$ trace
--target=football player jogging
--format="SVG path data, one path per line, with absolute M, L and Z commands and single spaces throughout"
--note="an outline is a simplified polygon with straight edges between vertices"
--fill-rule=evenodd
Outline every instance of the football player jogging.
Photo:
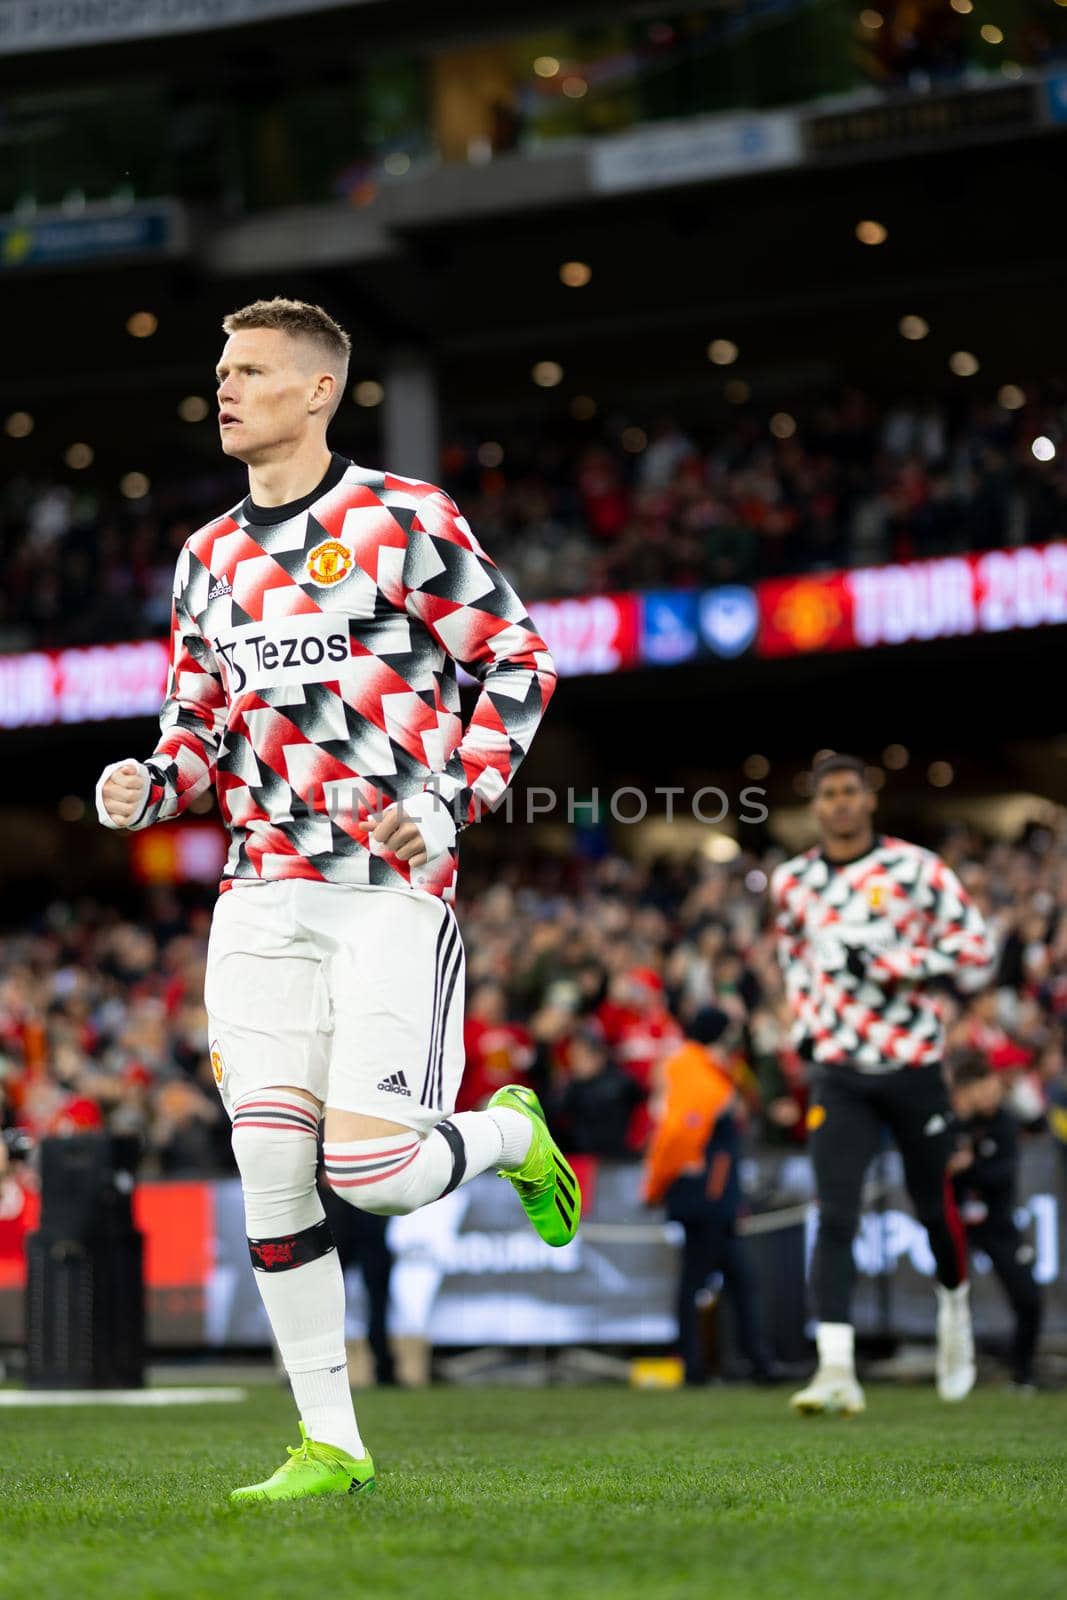
M 326 429 L 345 392 L 350 339 L 320 307 L 275 298 L 231 314 L 217 374 L 221 449 L 248 466 L 249 497 L 187 539 L 176 566 L 169 679 L 154 753 L 109 765 L 96 787 L 99 818 L 109 828 L 138 829 L 181 814 L 213 785 L 232 838 L 209 939 L 205 993 L 213 1070 L 232 1123 L 253 1269 L 298 1408 L 302 1442 L 266 1481 L 233 1490 L 234 1501 L 276 1501 L 373 1489 L 375 1468 L 359 1434 L 346 1372 L 344 1280 L 315 1183 L 320 1120 L 326 1179 L 344 1201 L 379 1216 L 411 1213 L 492 1168 L 511 1181 L 537 1233 L 552 1247 L 568 1244 L 579 1226 L 579 1189 L 530 1090 L 503 1086 L 483 1111 L 451 1115 L 463 1065 L 464 950 L 451 904 L 456 876 L 456 832 L 500 799 L 534 736 L 555 685 L 554 663 L 520 603 L 449 498 L 431 485 L 358 466 L 328 449 Z M 459 715 L 456 662 L 480 680 L 481 691 L 466 728 Z
M 817 1316 L 818 1369 L 811 1383 L 791 1399 L 797 1412 L 859 1414 L 866 1406 L 856 1375 L 850 1307 L 854 1278 L 853 1242 L 858 1229 L 864 1176 L 887 1127 L 900 1151 L 908 1191 L 929 1239 L 937 1269 L 937 1392 L 944 1401 L 961 1401 L 973 1387 L 975 1372 L 964 1233 L 948 1173 L 953 1144 L 950 1109 L 942 1074 L 943 1028 L 929 981 L 950 976 L 963 988 L 979 987 L 988 976 L 994 955 L 982 919 L 950 869 L 935 854 L 897 839 L 876 835 L 871 823 L 875 800 L 860 759 L 836 754 L 818 762 L 813 773 L 813 809 L 822 842 L 776 869 L 771 883 L 779 957 L 793 1014 L 795 1045 L 817 1074 L 807 1123 L 820 1212 L 812 1276 Z

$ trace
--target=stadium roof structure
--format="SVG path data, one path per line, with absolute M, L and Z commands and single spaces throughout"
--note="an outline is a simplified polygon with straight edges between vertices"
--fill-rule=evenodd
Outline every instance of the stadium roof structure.
M 179 6 L 164 0 L 140 0 L 125 6 L 94 4 L 41 5 L 29 0 L 0 0 L 0 57 L 66 57 L 75 48 L 84 71 L 85 51 L 106 51 L 119 65 L 145 58 L 159 39 L 166 38 L 168 51 L 187 52 L 190 60 L 202 59 L 206 41 L 215 38 L 207 48 L 247 47 L 249 41 L 280 44 L 292 60 L 305 53 L 316 56 L 336 38 L 339 25 L 352 25 L 368 46 L 416 39 L 422 49 L 434 43 L 499 36 L 501 30 L 578 24 L 604 17 L 644 18 L 676 13 L 677 7 L 662 0 L 509 0 L 506 14 L 488 0 L 186 0 Z
M 406 345 L 424 351 L 436 367 L 447 413 L 472 427 L 564 415 L 574 394 L 588 394 L 647 423 L 664 410 L 705 412 L 723 404 L 725 384 L 738 376 L 767 404 L 844 382 L 885 394 L 979 394 L 1055 372 L 1065 330 L 1061 285 L 1067 266 L 1067 232 L 1061 210 L 1048 202 L 1055 141 L 1036 140 L 886 160 L 875 185 L 865 164 L 812 168 L 560 204 L 547 193 L 520 209 L 454 218 L 406 203 L 392 229 L 348 211 L 272 213 L 217 228 L 207 216 L 190 216 L 189 250 L 170 257 L 3 275 L 9 332 L 0 382 L 0 412 L 46 410 L 62 434 L 89 408 L 113 407 L 128 435 L 172 437 L 176 404 L 188 393 L 209 393 L 222 316 L 239 303 L 279 291 L 324 302 L 350 329 L 355 343 L 353 379 L 379 379 L 390 351 Z M 378 235 L 378 248 L 320 256 L 319 231 Z M 889 231 L 884 247 L 859 245 L 854 227 L 874 211 Z M 564 288 L 558 274 L 565 261 L 588 262 L 593 276 L 584 289 Z M 158 331 L 149 339 L 130 339 L 124 325 L 141 308 L 158 316 Z M 542 360 L 560 364 L 563 381 L 545 390 L 531 381 L 532 368 Z M 708 360 L 709 343 L 719 338 L 739 347 L 737 362 L 721 367 Z M 947 363 L 957 351 L 974 352 L 980 371 L 962 379 Z M 919 316 L 931 331 L 918 342 L 901 336 L 901 318 Z M 47 441 L 41 431 L 26 443 L 26 461 Z
M 89 206 L 0 218 L 0 278 L 8 317 L 0 412 L 32 411 L 39 426 L 15 444 L 0 434 L 0 472 L 46 472 L 88 418 L 115 415 L 124 450 L 134 441 L 144 461 L 214 459 L 214 430 L 179 425 L 175 411 L 183 397 L 209 394 L 222 316 L 236 304 L 281 292 L 325 302 L 354 335 L 353 380 L 380 381 L 397 350 L 417 351 L 435 370 L 447 427 L 475 429 L 563 421 L 577 395 L 648 426 L 662 413 L 706 416 L 727 411 L 731 381 L 769 408 L 846 383 L 887 395 L 995 396 L 1000 385 L 1054 376 L 1065 329 L 1060 285 L 1067 267 L 1067 223 L 1055 195 L 1067 118 L 1067 80 L 1046 72 L 917 95 L 758 113 L 725 113 L 498 155 L 483 164 L 423 164 L 361 199 L 246 213 L 179 192 L 99 210 Z M 195 71 L 222 96 L 231 67 L 246 81 L 287 68 L 322 66 L 341 15 L 372 51 L 404 37 L 418 47 L 615 12 L 599 0 L 519 2 L 505 19 L 481 0 L 355 0 L 223 31 L 169 36 L 164 61 L 149 40 L 19 56 L 2 54 L 3 23 L 21 13 L 20 0 L 0 0 L 0 86 L 77 83 L 94 61 L 132 86 L 149 62 L 174 87 Z M 344 443 L 355 450 L 375 439 L 376 416 L 354 405 L 343 413 Z M 143 309 L 159 321 L 152 338 L 129 338 L 125 323 Z M 583 262 L 591 274 L 584 288 L 563 285 L 560 267 Z M 645 3 L 622 8 L 625 16 L 666 16 L 673 6 Z M 561 368 L 560 382 L 540 387 L 531 376 L 541 362 Z M 714 341 L 737 348 L 736 360 L 720 366 L 707 354 Z M 958 354 L 975 358 L 969 376 L 949 365 Z

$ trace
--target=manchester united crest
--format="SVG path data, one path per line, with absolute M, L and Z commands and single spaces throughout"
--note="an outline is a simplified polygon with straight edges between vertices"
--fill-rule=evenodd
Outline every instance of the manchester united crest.
M 329 539 L 316 546 L 309 554 L 307 560 L 307 569 L 310 580 L 318 585 L 328 586 L 338 583 L 348 576 L 354 564 L 354 557 L 348 546 L 335 539 Z
M 776 630 L 788 640 L 795 651 L 815 651 L 830 642 L 842 626 L 844 615 L 838 593 L 821 578 L 793 581 L 779 598 L 773 614 L 773 623 Z
M 224 1075 L 224 1060 L 218 1040 L 212 1042 L 210 1050 L 210 1059 L 213 1075 L 217 1086 L 221 1087 Z

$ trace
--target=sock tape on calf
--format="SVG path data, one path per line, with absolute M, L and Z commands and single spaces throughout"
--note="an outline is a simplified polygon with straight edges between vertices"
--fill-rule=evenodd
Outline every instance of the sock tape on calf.
M 442 1192 L 441 1197 L 450 1194 L 461 1184 L 466 1173 L 467 1163 L 466 1147 L 462 1136 L 458 1129 L 447 1119 L 436 1125 L 436 1129 L 445 1139 L 450 1149 L 453 1165 L 452 1174 L 448 1183 Z
M 328 1222 L 324 1219 L 299 1232 L 268 1239 L 248 1239 L 251 1262 L 256 1271 L 266 1273 L 286 1271 L 323 1257 L 335 1249 Z

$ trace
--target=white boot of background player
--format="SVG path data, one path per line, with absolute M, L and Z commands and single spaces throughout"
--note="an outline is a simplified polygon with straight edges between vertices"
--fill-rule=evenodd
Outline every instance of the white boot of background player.
M 954 1289 L 935 1285 L 938 1304 L 936 1376 L 937 1392 L 942 1401 L 959 1402 L 969 1394 L 976 1380 L 975 1352 L 969 1298 L 969 1282 L 964 1282 Z
M 817 1333 L 818 1368 L 811 1384 L 791 1397 L 790 1405 L 801 1414 L 834 1413 L 849 1416 L 860 1414 L 865 1410 L 865 1397 L 855 1375 L 854 1358 L 854 1329 L 850 1324 L 820 1323 Z

